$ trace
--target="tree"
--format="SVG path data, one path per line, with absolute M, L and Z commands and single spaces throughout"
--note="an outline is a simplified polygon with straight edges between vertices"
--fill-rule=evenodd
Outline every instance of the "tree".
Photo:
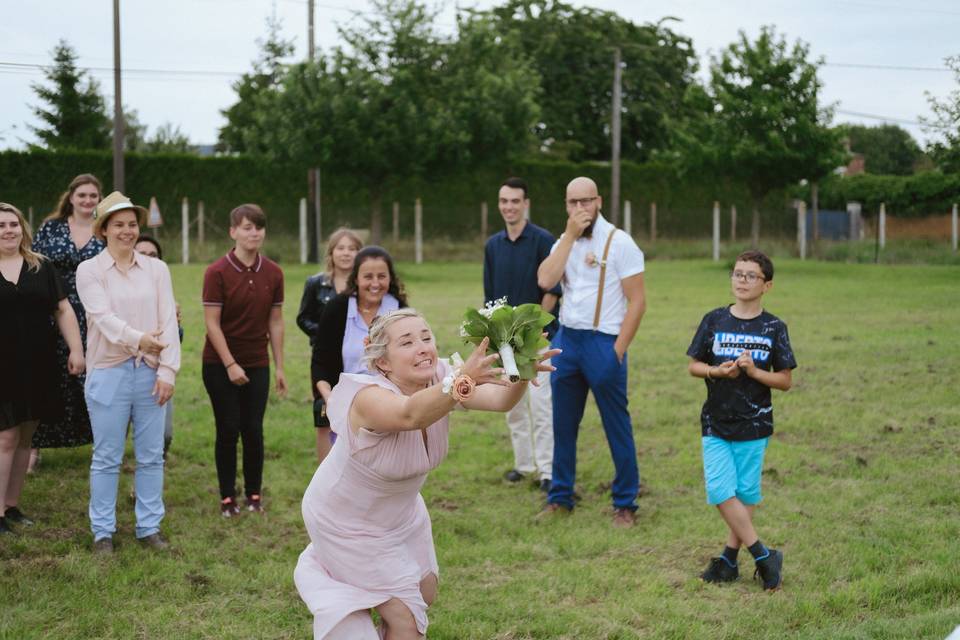
M 74 50 L 64 39 L 53 49 L 53 65 L 43 71 L 49 86 L 34 83 L 30 86 L 47 107 L 33 107 L 33 112 L 45 126 L 30 128 L 41 142 L 41 146 L 51 150 L 84 149 L 108 149 L 110 145 L 110 123 L 104 99 L 100 92 L 98 83 L 77 67 L 77 56 Z
M 783 37 L 778 37 L 773 26 L 762 27 L 759 37 L 752 43 L 741 30 L 739 40 L 712 59 L 709 83 L 704 87 L 692 87 L 686 100 L 697 115 L 676 128 L 676 148 L 685 171 L 706 173 L 746 185 L 753 201 L 752 237 L 755 245 L 759 237 L 759 210 L 761 203 L 770 192 L 805 179 L 815 180 L 831 171 L 841 160 L 838 133 L 826 126 L 832 114 L 829 109 L 822 108 L 819 101 L 822 84 L 817 75 L 819 63 L 808 62 L 809 47 L 799 40 L 790 49 Z
M 266 152 L 263 143 L 264 133 L 259 115 L 270 108 L 269 101 L 275 96 L 285 77 L 287 67 L 283 60 L 294 52 L 293 40 L 282 39 L 281 31 L 282 25 L 276 18 L 270 17 L 267 21 L 267 35 L 265 40 L 258 40 L 261 51 L 259 57 L 253 64 L 253 72 L 244 75 L 232 85 L 237 95 L 237 102 L 221 112 L 227 118 L 227 124 L 220 129 L 218 147 L 220 151 L 237 152 Z
M 925 94 L 933 114 L 933 118 L 921 118 L 926 133 L 932 137 L 932 141 L 927 145 L 927 152 L 941 169 L 948 172 L 960 172 L 960 89 L 956 89 L 948 94 L 943 100 L 939 100 L 929 93 Z M 960 56 L 953 56 L 945 59 L 945 64 L 953 71 L 956 82 L 960 85 Z
M 894 124 L 884 124 L 879 126 L 871 127 L 860 125 L 846 125 L 840 128 L 849 141 L 851 151 L 864 154 L 866 171 L 874 174 L 911 175 L 922 158 L 922 150 L 908 131 Z
M 393 184 L 405 179 L 428 176 L 435 180 L 452 170 L 496 161 L 530 150 L 532 129 L 537 117 L 535 99 L 538 83 L 513 36 L 498 36 L 495 26 L 487 17 L 459 20 L 457 40 L 442 40 L 432 29 L 434 16 L 424 6 L 409 0 L 386 0 L 375 4 L 376 12 L 357 27 L 340 31 L 347 45 L 316 61 L 291 66 L 281 88 L 268 95 L 269 109 L 261 109 L 256 116 L 266 156 L 300 162 L 306 166 L 335 164 L 339 172 L 361 177 L 369 191 L 372 242 L 380 241 L 382 197 Z
M 123 107 L 124 119 L 124 151 L 131 152 L 142 151 L 146 144 L 148 126 L 140 121 L 138 110 Z M 111 133 L 111 141 L 112 143 L 113 118 L 110 119 Z
M 170 122 L 166 122 L 157 129 L 152 136 L 147 139 L 143 147 L 143 151 L 150 153 L 195 153 L 194 147 L 188 137 L 179 127 Z
M 653 150 L 665 148 L 670 141 L 665 118 L 682 110 L 685 91 L 692 83 L 697 64 L 691 40 L 663 26 L 664 19 L 656 24 L 637 25 L 609 11 L 578 7 L 556 0 L 508 0 L 505 4 L 490 11 L 503 32 L 514 32 L 541 79 L 543 95 L 541 120 L 536 131 L 543 150 L 550 154 L 574 160 L 609 160 L 611 144 L 611 107 L 614 49 L 620 47 L 622 55 L 622 154 L 625 159 L 646 161 Z

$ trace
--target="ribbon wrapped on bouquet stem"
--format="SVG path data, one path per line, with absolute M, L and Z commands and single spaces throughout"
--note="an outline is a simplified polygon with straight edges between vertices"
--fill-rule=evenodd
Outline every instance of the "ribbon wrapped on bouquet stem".
M 502 365 L 511 382 L 534 379 L 537 373 L 535 365 L 542 350 L 550 345 L 543 334 L 544 328 L 554 320 L 553 316 L 534 303 L 511 306 L 506 303 L 506 297 L 486 304 L 482 309 L 468 308 L 460 328 L 460 335 L 466 343 L 478 344 L 485 338 L 489 338 L 489 353 L 499 353 Z

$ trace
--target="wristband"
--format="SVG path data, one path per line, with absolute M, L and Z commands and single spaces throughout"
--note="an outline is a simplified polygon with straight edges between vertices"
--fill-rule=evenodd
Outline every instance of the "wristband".
M 230 367 L 236 364 L 236 363 L 235 359 L 234 361 L 231 361 L 231 363 L 224 365 L 226 371 Z
M 709 380 L 713 380 L 711 373 L 712 366 L 708 366 L 708 368 L 706 374 L 706 378 Z

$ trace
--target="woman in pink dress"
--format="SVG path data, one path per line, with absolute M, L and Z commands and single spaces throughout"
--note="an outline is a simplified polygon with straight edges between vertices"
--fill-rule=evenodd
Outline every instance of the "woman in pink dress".
M 504 412 L 515 406 L 524 393 L 526 382 L 511 384 L 502 380 L 502 369 L 492 367 L 497 355 L 486 356 L 486 339 L 458 369 L 439 359 L 430 327 L 416 311 L 406 307 L 379 318 L 372 323 L 365 359 L 376 375 L 342 374 L 329 399 L 328 416 L 338 439 L 304 494 L 302 513 L 311 542 L 301 555 L 293 577 L 301 596 L 314 615 L 314 638 L 330 640 L 400 640 L 424 638 L 428 625 L 426 610 L 437 594 L 438 568 L 429 516 L 419 491 L 429 471 L 438 466 L 448 453 L 448 414 L 457 407 Z M 382 622 L 379 630 L 374 628 L 370 612 L 376 610 Z M 554 370 L 550 365 L 540 364 L 540 370 Z M 547 351 L 544 360 L 559 352 Z

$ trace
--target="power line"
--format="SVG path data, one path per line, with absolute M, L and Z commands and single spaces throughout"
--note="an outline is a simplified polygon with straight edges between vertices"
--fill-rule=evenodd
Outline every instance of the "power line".
M 824 62 L 822 66 L 875 70 L 913 71 L 924 72 L 940 72 L 949 73 L 954 70 L 945 67 L 931 67 L 909 66 L 889 65 L 854 63 L 828 62 Z
M 874 114 L 838 109 L 834 112 L 838 114 L 886 122 L 936 129 L 950 130 L 951 127 L 901 118 L 885 116 Z

